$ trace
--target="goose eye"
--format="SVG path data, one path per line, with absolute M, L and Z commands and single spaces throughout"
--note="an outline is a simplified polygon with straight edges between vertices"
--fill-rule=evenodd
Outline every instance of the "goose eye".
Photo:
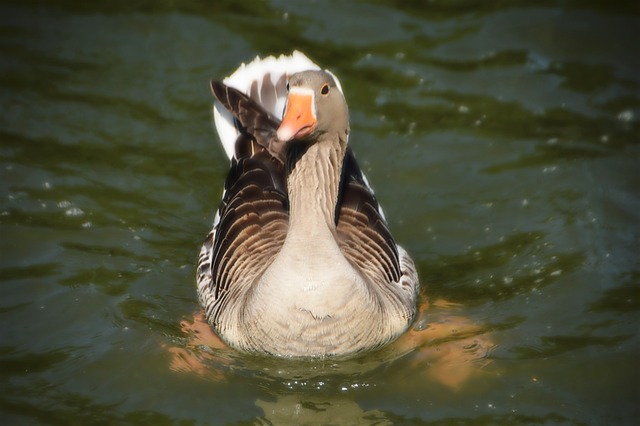
M 321 89 L 321 94 L 323 95 L 327 95 L 329 92 L 329 88 L 328 84 L 324 84 Z
M 287 93 L 290 89 L 290 87 L 289 82 L 287 82 L 286 87 Z

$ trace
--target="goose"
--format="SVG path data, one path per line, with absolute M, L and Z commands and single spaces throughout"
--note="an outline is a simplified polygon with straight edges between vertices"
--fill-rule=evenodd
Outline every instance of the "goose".
M 287 56 L 258 58 L 247 65 L 243 64 L 222 82 L 211 81 L 214 98 L 214 122 L 230 164 L 222 199 L 215 217 L 213 228 L 204 241 L 197 266 L 197 293 L 207 321 L 225 344 L 239 351 L 287 358 L 346 357 L 381 347 L 391 342 L 408 329 L 416 315 L 419 284 L 414 262 L 403 248 L 395 243 L 378 202 L 348 143 L 350 129 L 348 108 L 340 82 L 334 74 L 321 68 L 299 51 Z

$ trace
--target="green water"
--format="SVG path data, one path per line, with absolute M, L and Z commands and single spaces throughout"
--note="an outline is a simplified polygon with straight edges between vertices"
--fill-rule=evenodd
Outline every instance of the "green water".
M 640 262 L 640 143 L 640 9 L 634 2 L 562 1 L 478 2 L 474 1 L 158 2 L 145 0 L 124 2 L 1 2 L 0 7 L 0 408 L 3 424 L 528 424 L 625 425 L 640 419 Z M 438 356 L 456 336 L 427 343 L 428 356 L 415 351 L 395 359 L 375 354 L 347 362 L 290 363 L 226 353 L 199 372 L 172 370 L 172 348 L 189 349 L 189 336 L 179 325 L 197 312 L 194 263 L 220 197 L 227 164 L 211 125 L 209 79 L 222 77 L 254 56 L 292 51 L 295 47 L 339 75 L 351 109 L 352 145 L 378 196 L 397 240 L 414 256 L 427 297 L 458 304 L 453 308 L 428 310 L 420 328 L 460 317 L 478 326 L 472 337 L 488 348 L 465 381 L 454 388 L 435 378 Z M 198 356 L 209 349 L 190 348 Z

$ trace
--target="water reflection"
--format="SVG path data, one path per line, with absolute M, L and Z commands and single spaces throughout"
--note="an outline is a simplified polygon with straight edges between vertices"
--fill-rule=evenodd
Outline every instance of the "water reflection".
M 241 354 L 225 346 L 205 322 L 202 313 L 198 313 L 192 321 L 182 321 L 183 332 L 170 339 L 165 348 L 171 353 L 171 369 L 181 374 L 196 375 L 207 381 L 211 381 L 219 384 L 238 381 L 242 377 L 263 389 L 271 398 L 259 398 L 254 402 L 265 414 L 257 420 L 259 424 L 359 424 L 394 424 L 393 417 L 380 410 L 370 410 L 359 404 L 357 399 L 383 384 L 387 392 L 407 392 L 411 389 L 433 388 L 435 392 L 456 392 L 483 375 L 491 359 L 489 354 L 495 348 L 490 336 L 491 326 L 478 325 L 459 315 L 460 306 L 439 300 L 427 309 L 426 303 L 412 330 L 391 345 L 376 352 L 348 359 L 289 360 Z
M 182 336 L 172 340 L 175 345 L 168 345 L 167 350 L 172 354 L 171 367 L 175 371 L 195 373 L 206 379 L 220 381 L 230 374 L 242 374 L 270 381 L 269 388 L 274 393 L 279 387 L 284 391 L 316 390 L 331 391 L 333 395 L 347 390 L 369 387 L 368 377 L 393 372 L 388 380 L 400 382 L 405 381 L 428 380 L 454 390 L 458 389 L 475 374 L 479 374 L 489 361 L 489 354 L 494 346 L 489 333 L 491 327 L 477 324 L 456 313 L 461 306 L 438 300 L 430 308 L 426 302 L 421 308 L 421 312 L 412 329 L 389 346 L 374 352 L 347 359 L 332 358 L 312 360 L 290 360 L 259 356 L 243 355 L 229 348 L 214 334 L 201 313 L 197 313 L 192 321 L 182 321 Z
M 293 394 L 295 395 L 277 395 L 274 400 L 257 400 L 256 405 L 262 409 L 265 417 L 258 419 L 257 424 L 272 425 L 285 424 L 308 425 L 372 425 L 390 425 L 394 424 L 382 410 L 365 410 L 357 403 L 350 398 L 330 397 L 318 397 L 311 395 Z

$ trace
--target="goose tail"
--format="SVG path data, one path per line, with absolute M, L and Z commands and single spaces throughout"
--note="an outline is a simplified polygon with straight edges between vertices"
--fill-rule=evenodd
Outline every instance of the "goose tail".
M 222 81 L 225 85 L 235 88 L 263 106 L 272 116 L 280 120 L 283 114 L 287 95 L 286 84 L 289 76 L 297 72 L 308 70 L 320 70 L 319 66 L 312 62 L 309 58 L 299 51 L 295 51 L 290 55 L 282 55 L 278 57 L 270 56 L 263 58 L 257 57 L 250 63 L 242 65 Z M 227 157 L 231 159 L 235 152 L 235 144 L 240 132 L 240 128 L 233 115 L 217 100 L 213 107 L 213 114 L 215 127 Z

